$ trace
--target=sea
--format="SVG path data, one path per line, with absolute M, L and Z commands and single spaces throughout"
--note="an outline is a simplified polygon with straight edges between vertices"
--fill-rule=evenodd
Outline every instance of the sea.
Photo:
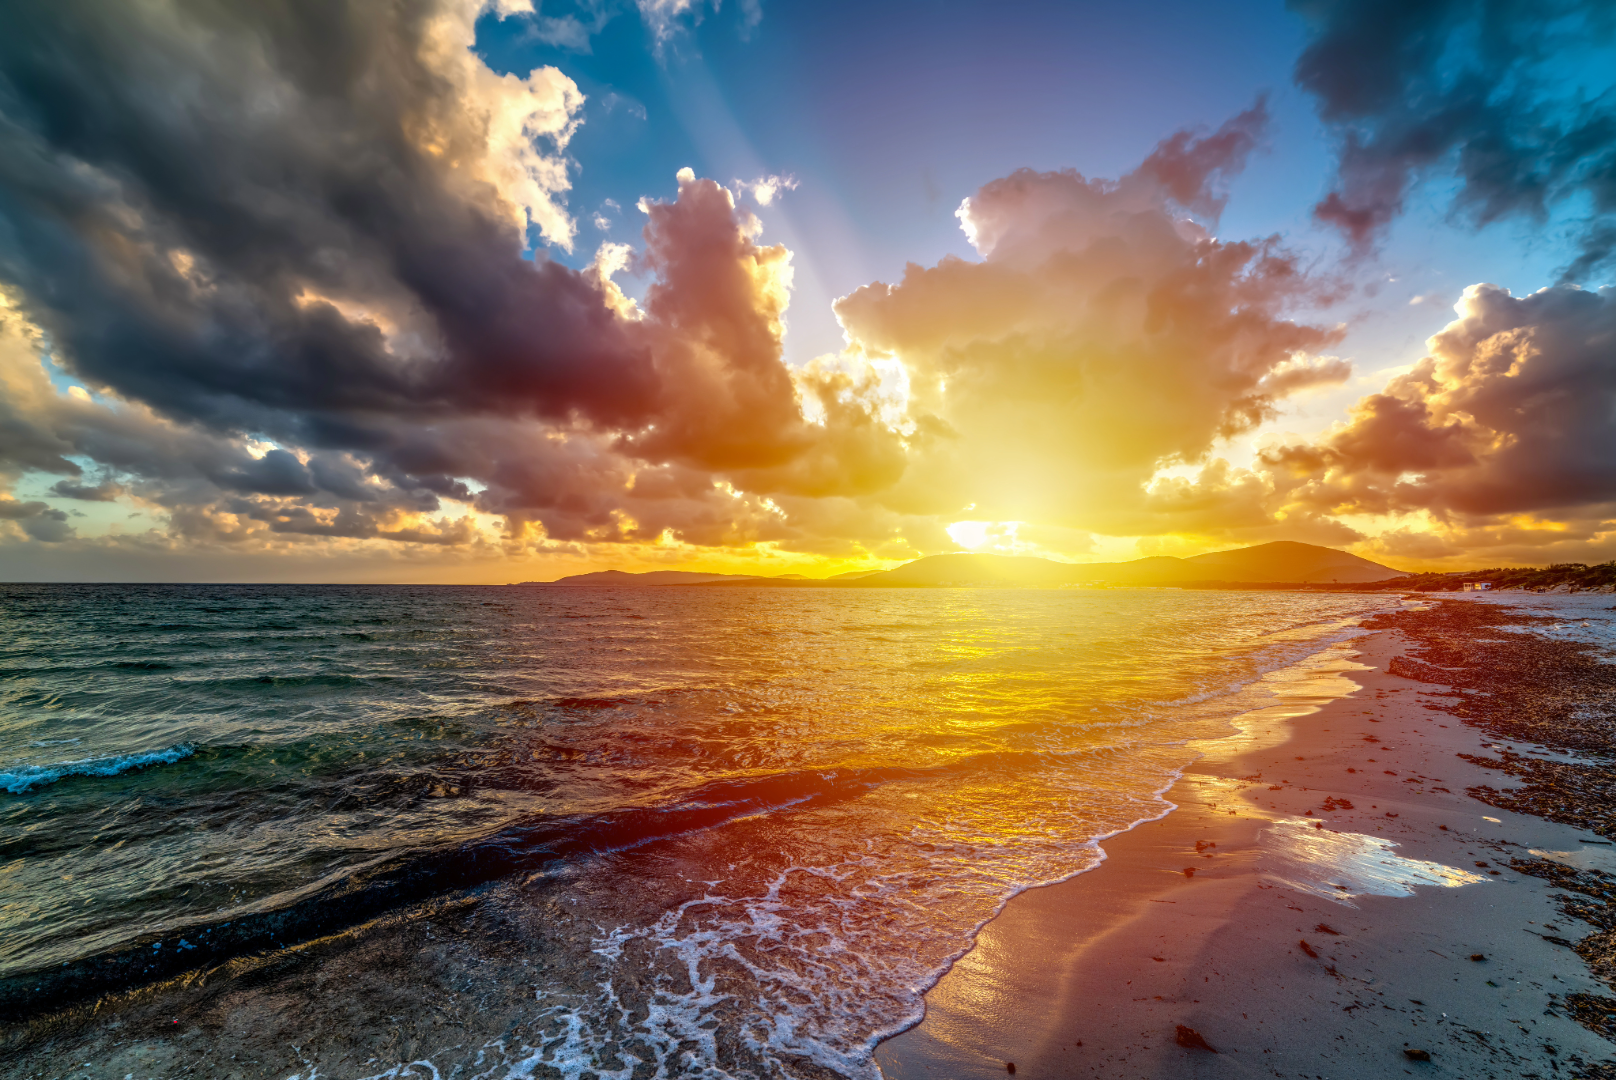
M 124 585 L 0 585 L 0 999 L 50 1008 L 326 943 L 316 964 L 337 965 L 346 941 L 371 941 L 452 910 L 493 912 L 455 956 L 486 985 L 470 1019 L 399 1049 L 328 1009 L 321 1035 L 351 1077 L 877 1077 L 874 1046 L 921 1019 L 924 994 L 1012 895 L 1095 868 L 1104 838 L 1171 811 L 1171 785 L 1196 755 L 1193 742 L 1230 733 L 1232 717 L 1273 703 L 1275 678 L 1349 653 L 1363 618 L 1401 601 L 1377 594 L 1121 589 L 908 589 Z M 388 969 L 391 1022 L 449 1008 L 453 979 L 411 950 Z

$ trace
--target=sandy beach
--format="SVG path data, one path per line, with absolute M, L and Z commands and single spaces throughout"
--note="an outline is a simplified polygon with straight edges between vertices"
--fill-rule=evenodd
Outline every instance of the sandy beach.
M 1504 804 L 1524 800 L 1496 790 L 1514 785 L 1497 767 L 1603 775 L 1598 763 L 1578 765 L 1567 743 L 1586 755 L 1601 748 L 1598 726 L 1541 714 L 1535 725 L 1539 744 L 1498 737 L 1519 713 L 1475 707 L 1490 695 L 1410 678 L 1441 676 L 1429 663 L 1435 647 L 1454 682 L 1485 683 L 1513 660 L 1518 693 L 1536 676 L 1545 713 L 1554 713 L 1552 687 L 1585 682 L 1594 658 L 1574 633 L 1524 635 L 1485 628 L 1512 618 L 1499 595 L 1489 604 L 1443 599 L 1426 612 L 1380 620 L 1384 628 L 1357 643 L 1356 657 L 1313 668 L 1275 685 L 1283 704 L 1240 718 L 1240 735 L 1203 744 L 1204 755 L 1168 796 L 1180 809 L 1103 843 L 1108 861 L 1093 873 L 1016 897 L 928 996 L 925 1022 L 881 1046 L 877 1060 L 893 1080 L 1000 1075 L 1142 1077 L 1608 1076 L 1612 1045 L 1588 1026 L 1603 1024 L 1609 989 L 1571 947 L 1599 929 L 1567 913 L 1600 919 L 1600 902 L 1565 888 L 1606 889 L 1616 861 L 1607 831 L 1590 832 L 1599 810 L 1562 793 L 1537 799 L 1556 808 L 1559 822 L 1478 801 L 1467 789 Z

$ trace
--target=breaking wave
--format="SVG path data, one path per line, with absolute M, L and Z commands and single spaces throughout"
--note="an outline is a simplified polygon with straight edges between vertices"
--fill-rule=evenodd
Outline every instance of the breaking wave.
M 159 750 L 78 760 L 41 765 L 15 766 L 0 773 L 0 788 L 14 795 L 24 794 L 35 788 L 52 784 L 71 777 L 109 777 L 158 765 L 171 764 L 193 755 L 196 749 L 187 743 Z

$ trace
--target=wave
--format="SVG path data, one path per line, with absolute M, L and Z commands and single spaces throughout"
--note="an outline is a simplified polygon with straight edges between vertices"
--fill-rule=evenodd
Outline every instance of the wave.
M 417 849 L 274 898 L 263 909 L 225 914 L 222 921 L 194 923 L 54 967 L 0 977 L 0 1013 L 38 1012 L 89 996 L 148 983 L 243 956 L 286 947 L 354 927 L 390 911 L 461 892 L 517 874 L 542 872 L 568 860 L 626 850 L 754 815 L 810 803 L 822 804 L 856 797 L 887 781 L 921 775 L 925 770 L 893 768 L 807 770 L 709 783 L 688 792 L 675 804 L 555 819 L 542 819 L 509 826 L 479 840 L 437 849 Z
M 1287 668 L 1340 644 L 1367 636 L 1372 632 L 1357 624 L 1358 615 L 1350 623 L 1340 622 L 1334 632 L 1303 641 L 1271 644 L 1244 659 L 1251 665 L 1243 676 L 1171 699 L 1146 701 L 1146 706 L 1168 708 L 1200 704 L 1217 698 L 1229 696 L 1261 680 L 1267 675 Z
M 195 748 L 189 744 L 180 744 L 166 749 L 131 754 L 92 758 L 34 766 L 19 766 L 0 772 L 0 788 L 12 794 L 21 795 L 36 787 L 48 785 L 69 777 L 107 777 L 160 764 L 171 764 L 195 754 Z

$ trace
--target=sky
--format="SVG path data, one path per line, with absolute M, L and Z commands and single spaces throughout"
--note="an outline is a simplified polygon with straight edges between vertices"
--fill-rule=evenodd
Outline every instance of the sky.
M 0 44 L 0 580 L 513 582 L 608 568 L 831 574 L 960 549 L 1103 562 L 1291 539 L 1340 547 L 1402 569 L 1459 569 L 1616 559 L 1616 13 L 1580 0 L 1388 0 L 1146 4 L 412 1 L 408 3 L 19 0 Z

